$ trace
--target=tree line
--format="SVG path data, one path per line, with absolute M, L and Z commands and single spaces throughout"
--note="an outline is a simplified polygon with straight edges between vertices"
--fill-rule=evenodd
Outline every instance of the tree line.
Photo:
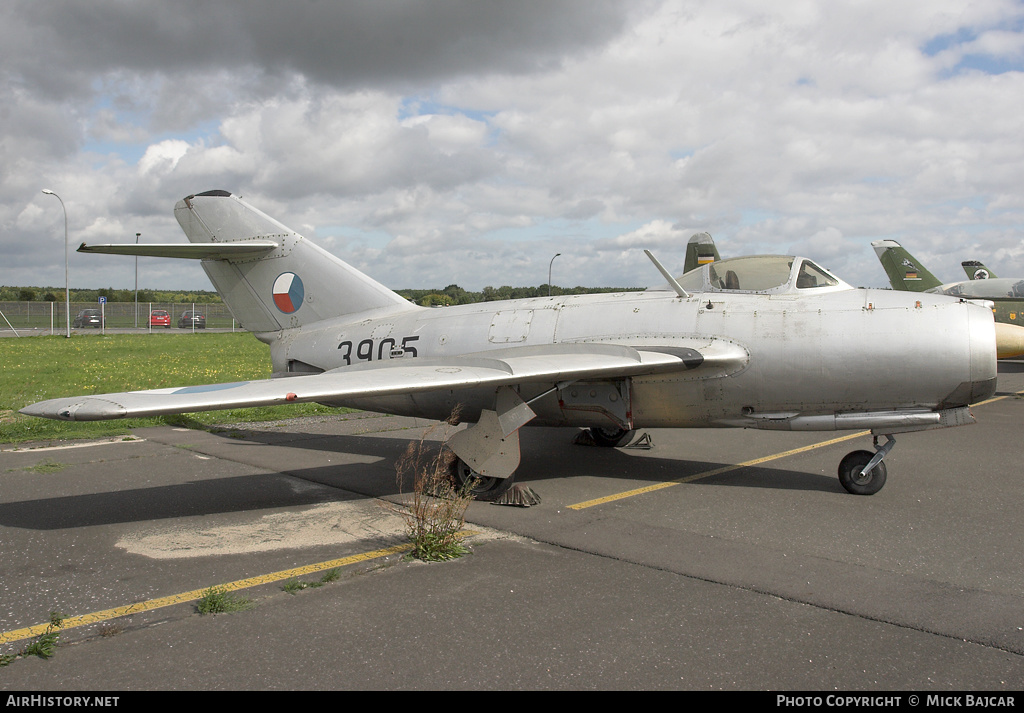
M 192 303 L 201 304 L 221 302 L 220 296 L 214 291 L 166 291 L 139 289 L 137 300 L 141 303 Z M 42 301 L 63 302 L 65 298 L 65 291 L 63 287 L 34 287 L 0 286 L 0 301 L 16 301 L 21 302 Z M 134 289 L 117 289 L 109 288 L 87 289 L 69 288 L 71 302 L 97 302 L 100 297 L 106 297 L 108 302 L 134 302 L 136 298 Z
M 569 288 L 550 286 L 543 284 L 535 287 L 487 286 L 481 291 L 468 291 L 453 283 L 441 290 L 435 289 L 409 289 L 395 290 L 403 297 L 423 306 L 446 306 L 482 302 L 536 297 L 553 296 L 632 291 L 638 291 L 646 288 L 588 287 L 577 286 Z
M 631 291 L 638 291 L 645 288 L 585 287 L 579 286 L 568 288 L 543 284 L 535 287 L 487 286 L 480 291 L 467 291 L 454 283 L 442 289 L 407 289 L 395 290 L 398 294 L 422 306 L 446 306 L 491 301 L 526 298 L 553 296 Z M 214 291 L 164 291 L 139 289 L 138 302 L 197 304 L 220 303 L 222 298 Z M 34 287 L 0 286 L 0 301 L 22 302 L 39 301 L 63 302 L 64 298 L 64 287 Z M 97 302 L 99 297 L 106 297 L 108 302 L 135 302 L 135 290 L 106 288 L 92 289 L 70 289 L 70 300 L 74 302 Z

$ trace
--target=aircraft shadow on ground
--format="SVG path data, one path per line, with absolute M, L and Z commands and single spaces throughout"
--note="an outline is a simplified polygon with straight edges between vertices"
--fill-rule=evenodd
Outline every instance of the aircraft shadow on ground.
M 216 478 L 92 494 L 58 496 L 0 504 L 0 526 L 40 530 L 56 530 L 321 504 L 340 500 L 395 497 L 412 489 L 410 478 L 399 484 L 395 464 L 410 442 L 416 441 L 403 431 L 381 437 L 291 433 L 284 447 L 280 433 L 247 432 L 248 443 L 272 442 L 282 447 L 324 450 L 379 459 L 372 463 L 361 462 Z M 553 476 L 559 478 L 593 477 L 621 479 L 623 490 L 679 479 L 727 466 L 723 463 L 661 458 L 648 455 L 640 459 L 618 449 L 572 445 L 573 429 L 537 429 L 523 437 L 523 459 L 515 481 L 542 493 L 543 484 Z M 761 465 L 738 469 L 687 483 L 695 487 L 737 487 L 830 492 L 844 494 L 835 477 Z M 320 488 L 295 488 L 289 477 L 324 486 Z
M 516 483 L 542 483 L 554 473 L 561 478 L 588 476 L 618 479 L 635 483 L 634 487 L 641 487 L 660 476 L 665 480 L 674 480 L 729 466 L 725 463 L 659 458 L 655 455 L 637 459 L 621 449 L 574 445 L 572 441 L 578 430 L 573 428 L 526 428 L 521 431 L 522 453 L 520 466 L 516 474 Z M 845 493 L 836 477 L 764 466 L 746 467 L 693 482 L 697 484 Z M 292 433 L 287 446 L 377 456 L 385 459 L 392 469 L 407 444 L 417 441 L 418 430 L 385 432 L 375 437 Z M 314 469 L 305 476 L 294 470 L 291 474 L 334 487 L 340 487 L 374 497 L 398 494 L 400 489 L 389 492 L 366 490 L 367 479 L 348 481 L 349 474 L 334 475 L 328 483 L 320 479 L 322 469 Z M 246 434 L 246 440 L 281 445 L 281 433 L 251 432 Z M 440 439 L 424 442 L 438 448 Z

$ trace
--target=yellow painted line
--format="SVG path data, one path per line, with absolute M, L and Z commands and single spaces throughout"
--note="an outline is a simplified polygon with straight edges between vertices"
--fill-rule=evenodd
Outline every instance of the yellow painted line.
M 614 501 L 675 486 L 681 484 L 775 460 L 871 434 L 870 431 L 861 431 L 826 441 L 751 460 L 736 464 L 724 466 L 681 478 L 652 485 L 600 498 L 569 505 L 570 509 L 579 510 Z
M 215 585 L 220 589 L 235 591 L 330 569 L 367 561 L 407 551 L 413 547 L 411 543 L 404 544 L 357 554 L 346 557 L 240 580 L 222 585 Z M 207 592 L 208 587 L 74 617 L 64 618 L 62 630 L 96 623 L 128 615 L 198 600 Z M 48 627 L 48 623 L 7 632 L 0 633 L 0 644 L 22 640 L 43 634 Z M 475 534 L 467 531 L 464 535 Z
M 674 480 L 660 483 L 574 504 L 568 505 L 569 509 L 579 510 L 671 487 L 680 484 L 689 482 L 783 458 L 871 434 L 871 431 L 862 431 L 819 443 L 775 454 L 733 465 L 724 466 Z M 972 405 L 972 408 L 989 404 L 1008 398 L 1009 394 L 991 398 L 985 401 Z M 1017 391 L 1012 396 L 1024 396 L 1024 391 Z

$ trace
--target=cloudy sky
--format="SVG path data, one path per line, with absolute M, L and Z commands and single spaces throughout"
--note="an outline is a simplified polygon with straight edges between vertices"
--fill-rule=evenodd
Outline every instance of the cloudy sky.
M 899 240 L 942 280 L 963 279 L 961 259 L 982 259 L 1001 276 L 1024 276 L 1024 4 L 1010 1 L 762 0 L 566 0 L 481 2 L 477 0 L 224 0 L 4 0 L 0 13 L 0 284 L 63 286 L 63 214 L 53 189 L 66 205 L 71 243 L 185 241 L 171 211 L 178 198 L 214 188 L 229 190 L 393 288 L 543 284 L 554 254 L 553 283 L 570 286 L 641 286 L 663 282 L 641 250 L 649 247 L 666 265 L 681 268 L 685 243 L 694 232 L 709 231 L 724 255 L 782 252 L 809 255 L 857 286 L 884 286 L 887 280 L 868 243 L 881 237 Z M 134 258 L 71 253 L 71 287 L 134 287 Z M 140 288 L 211 289 L 198 263 L 142 258 Z

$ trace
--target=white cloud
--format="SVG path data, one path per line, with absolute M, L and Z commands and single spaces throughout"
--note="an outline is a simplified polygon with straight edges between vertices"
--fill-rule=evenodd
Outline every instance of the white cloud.
M 270 2 L 220 3 L 213 17 L 152 2 L 99 2 L 85 15 L 68 4 L 12 3 L 4 7 L 0 176 L 0 243 L 47 244 L 60 211 L 37 192 L 51 186 L 66 200 L 76 235 L 87 230 L 181 240 L 170 209 L 180 196 L 212 188 L 233 190 L 288 225 L 350 251 L 341 255 L 389 284 L 540 284 L 552 254 L 563 252 L 556 265 L 577 284 L 644 285 L 656 278 L 639 248 L 656 246 L 667 264 L 678 259 L 691 232 L 711 231 L 723 255 L 798 250 L 820 259 L 856 285 L 886 284 L 869 242 L 893 236 L 927 260 L 934 273 L 952 278 L 966 257 L 985 258 L 999 274 L 1024 274 L 1021 239 L 1024 150 L 1019 118 L 1024 112 L 1024 7 L 1002 0 L 915 3 L 787 1 L 767 4 L 750 0 L 620 4 L 555 2 L 527 11 L 500 4 L 469 14 L 461 0 L 448 0 L 427 17 L 417 4 L 316 3 L 297 11 Z M 201 270 L 166 268 L 167 279 L 196 280 L 181 287 L 207 287 Z M 14 270 L 20 279 L 55 283 L 54 269 Z
M 165 175 L 172 172 L 190 148 L 188 142 L 180 140 L 166 140 L 149 146 L 138 163 L 138 170 L 141 175 L 157 172 Z

